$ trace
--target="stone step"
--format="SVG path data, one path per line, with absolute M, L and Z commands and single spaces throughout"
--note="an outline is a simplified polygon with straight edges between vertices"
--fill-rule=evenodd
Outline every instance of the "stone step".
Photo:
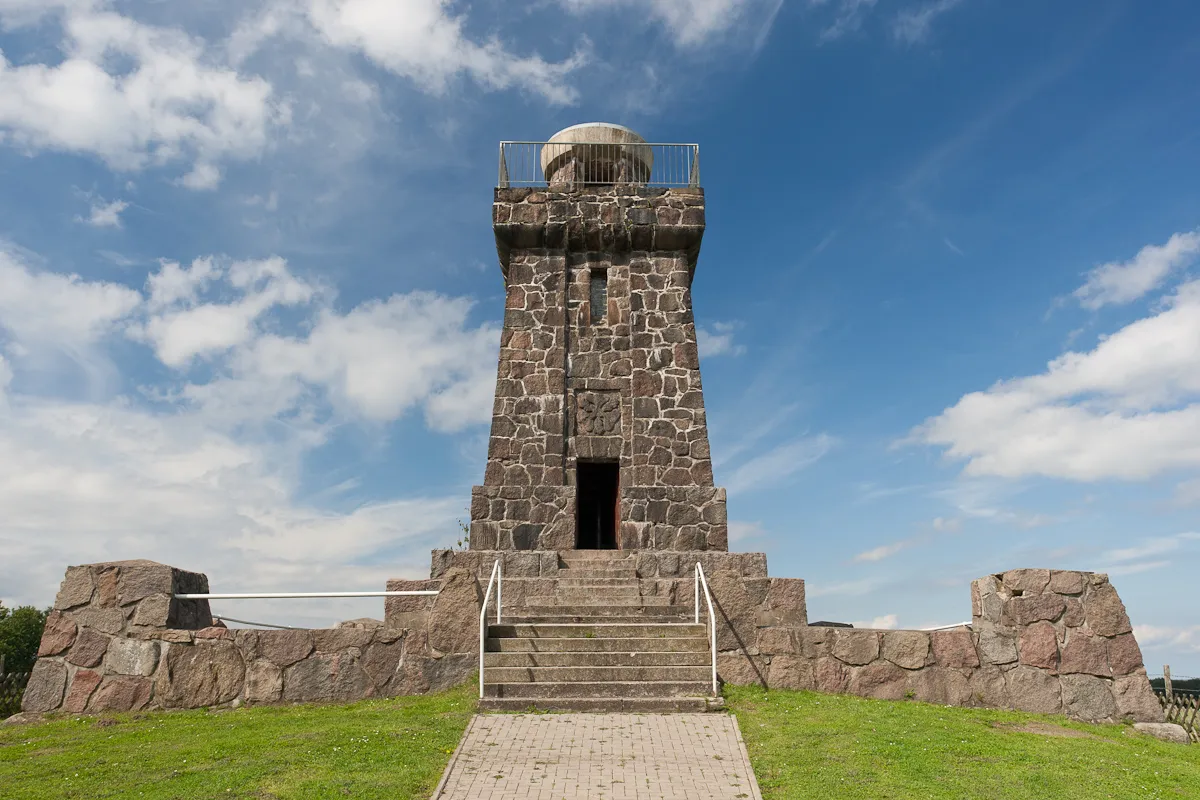
M 597 638 L 489 638 L 484 641 L 487 653 L 634 653 L 640 654 L 659 653 L 703 653 L 707 659 L 710 646 L 707 637 L 694 635 L 647 638 L 627 637 Z
M 637 595 L 636 591 L 631 595 L 603 596 L 589 596 L 584 594 L 570 593 L 560 593 L 547 597 L 527 598 L 527 602 L 537 605 L 570 606 L 617 606 L 628 607 L 632 606 L 665 607 L 670 604 L 670 598 L 663 596 L 652 596 L 644 597 Z
M 584 623 L 555 623 L 551 624 L 519 623 L 491 624 L 488 628 L 488 636 L 496 638 L 522 638 L 545 639 L 582 638 L 660 638 L 696 636 L 707 642 L 706 625 L 681 622 L 666 623 L 658 622 L 608 622 L 604 623 L 588 622 Z
M 711 680 L 711 666 L 591 666 L 487 667 L 485 664 L 484 675 L 485 684 L 544 683 L 591 683 L 599 685 L 611 683 L 682 682 Z
M 636 557 L 628 551 L 614 550 L 570 550 L 568 551 L 559 551 L 558 556 L 560 561 L 569 563 L 575 561 L 614 561 L 631 560 Z
M 564 587 L 560 585 L 555 590 L 551 596 L 560 600 L 567 599 L 572 599 L 584 602 L 595 601 L 605 601 L 609 599 L 637 599 L 641 597 L 639 587 L 635 585 L 624 586 L 578 587 Z M 535 602 L 538 598 L 537 596 L 527 597 L 527 602 Z
M 655 605 L 647 604 L 643 610 L 641 604 L 633 605 L 604 604 L 600 605 L 568 605 L 564 604 L 538 605 L 526 604 L 521 613 L 522 618 L 549 616 L 576 616 L 594 618 L 640 616 L 644 614 L 676 618 L 680 621 L 694 619 L 694 611 L 690 607 L 674 605 Z
M 515 614 L 510 619 L 505 620 L 517 624 L 557 625 L 572 624 L 585 624 L 597 621 L 598 617 L 588 614 L 562 615 L 546 614 L 539 615 Z M 672 615 L 657 615 L 649 613 L 629 614 L 631 615 L 607 616 L 600 618 L 605 623 L 640 624 L 664 624 L 681 623 L 688 621 L 683 617 Z
M 573 573 L 560 571 L 557 583 L 558 589 L 570 588 L 631 587 L 639 589 L 639 582 L 637 578 L 603 577 L 577 577 Z
M 484 652 L 485 671 L 497 667 L 629 667 L 694 666 L 709 668 L 711 658 L 708 648 L 683 651 L 639 651 L 635 650 L 605 651 L 506 652 Z M 504 640 L 526 642 L 539 640 Z M 618 640 L 625 643 L 632 640 Z
M 484 684 L 484 697 L 533 699 L 588 698 L 634 698 L 701 697 L 711 695 L 711 683 L 706 680 L 696 681 L 682 681 L 584 682 L 528 682 Z M 485 680 L 489 677 L 485 669 Z
M 625 698 L 602 697 L 544 698 L 535 699 L 511 698 L 484 698 L 478 701 L 479 711 L 497 711 L 510 712 L 533 711 L 620 713 L 700 713 L 724 709 L 724 698 L 703 696 L 699 697 L 665 697 L 657 698 L 647 697 Z
M 560 569 L 556 576 L 559 580 L 574 578 L 591 580 L 604 579 L 637 580 L 636 570 L 632 566 L 627 568 L 600 569 L 588 568 Z

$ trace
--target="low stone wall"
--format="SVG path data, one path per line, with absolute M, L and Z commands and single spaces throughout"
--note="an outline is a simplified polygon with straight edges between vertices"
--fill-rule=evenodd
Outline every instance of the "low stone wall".
M 906 698 L 951 705 L 1015 709 L 1040 713 L 1062 713 L 1081 720 L 1163 722 L 1162 710 L 1153 693 L 1124 606 L 1106 575 L 1085 572 L 1021 569 L 979 579 L 972 584 L 972 627 L 932 632 L 759 624 L 750 639 L 750 626 L 758 614 L 750 597 L 742 598 L 733 575 L 712 578 L 713 590 L 722 607 L 724 632 L 719 640 L 718 671 L 724 681 L 737 684 L 760 683 L 769 687 L 815 690 L 897 700 Z
M 464 682 L 477 667 L 477 627 L 480 604 L 477 578 L 461 569 L 448 569 L 432 587 L 442 591 L 437 598 L 396 598 L 420 601 L 426 606 L 411 626 L 392 628 L 373 620 L 346 623 L 335 629 L 299 630 L 233 630 L 213 626 L 207 601 L 173 601 L 172 594 L 208 592 L 206 576 L 146 561 L 86 565 L 69 569 L 47 623 L 36 663 L 21 705 L 24 711 L 86 713 L 288 702 L 345 701 L 437 691 Z

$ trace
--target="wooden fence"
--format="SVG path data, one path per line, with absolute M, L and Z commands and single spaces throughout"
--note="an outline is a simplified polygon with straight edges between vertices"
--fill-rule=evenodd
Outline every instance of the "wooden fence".
M 20 704 L 30 673 L 0 673 L 0 719 L 6 718 L 20 711 Z
M 1200 695 L 1175 691 L 1169 698 L 1166 691 L 1156 689 L 1155 692 L 1164 710 L 1167 722 L 1179 724 L 1187 731 L 1193 743 L 1200 743 Z

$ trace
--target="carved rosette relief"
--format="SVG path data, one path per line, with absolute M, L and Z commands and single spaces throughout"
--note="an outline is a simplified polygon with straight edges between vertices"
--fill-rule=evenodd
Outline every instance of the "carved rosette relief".
M 576 419 L 577 434 L 604 436 L 609 435 L 620 435 L 621 415 L 620 396 L 619 392 L 582 392 L 576 395 L 577 408 Z

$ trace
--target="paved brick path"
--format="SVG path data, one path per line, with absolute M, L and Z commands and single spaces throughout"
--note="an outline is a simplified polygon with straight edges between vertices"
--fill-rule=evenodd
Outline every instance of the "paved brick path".
M 434 797 L 438 800 L 549 800 L 652 798 L 666 800 L 700 800 L 734 798 L 761 799 L 735 720 L 728 714 L 607 714 L 475 715 Z

